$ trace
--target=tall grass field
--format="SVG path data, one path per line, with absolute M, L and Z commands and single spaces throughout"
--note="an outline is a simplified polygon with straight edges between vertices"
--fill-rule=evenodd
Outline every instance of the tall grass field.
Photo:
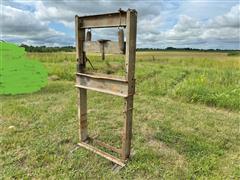
M 1 160 L 0 175 L 1 179 L 10 179 L 14 178 L 25 179 L 29 178 L 42 179 L 48 178 L 53 179 L 177 179 L 238 179 L 240 175 L 240 75 L 240 56 L 214 52 L 160 52 L 138 52 L 136 60 L 136 93 L 134 101 L 133 130 L 132 146 L 134 154 L 127 166 L 117 173 L 111 170 L 112 164 L 107 160 L 82 148 L 72 151 L 78 142 L 77 97 L 77 91 L 74 86 L 75 82 L 76 60 L 74 53 L 28 53 L 29 61 L 38 60 L 48 69 L 48 85 L 35 93 L 10 96 L 0 96 L 0 105 L 2 109 L 0 116 L 1 122 Z M 120 138 L 123 119 L 123 102 L 122 98 L 95 92 L 88 90 L 88 119 L 90 136 L 99 135 L 99 139 L 120 148 Z M 124 57 L 120 55 L 108 55 L 103 62 L 99 54 L 91 54 L 87 56 L 93 65 L 95 71 L 115 75 L 124 75 Z M 88 62 L 87 70 L 94 71 Z

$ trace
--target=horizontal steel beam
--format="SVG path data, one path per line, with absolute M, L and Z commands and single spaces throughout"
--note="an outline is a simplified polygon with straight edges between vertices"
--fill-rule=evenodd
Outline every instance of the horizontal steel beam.
M 117 27 L 121 26 L 122 27 L 126 27 L 126 11 L 121 11 L 121 14 L 120 12 L 114 13 L 105 14 L 95 15 L 87 16 L 77 17 L 80 19 L 81 25 L 80 23 L 80 28 L 102 28 L 113 27 Z
M 106 143 L 99 140 L 95 138 L 89 137 L 88 138 L 91 142 L 103 147 L 113 152 L 117 153 L 121 155 L 122 153 L 122 149 L 119 149 Z
M 109 41 L 102 43 L 101 43 L 98 41 L 85 41 L 84 44 L 84 50 L 85 52 L 96 53 L 103 53 L 103 50 L 105 54 L 124 54 L 124 51 L 121 50 L 119 46 L 119 43 L 117 42 Z M 105 47 L 102 47 L 103 46 Z
M 124 163 L 119 159 L 113 156 L 112 155 L 98 149 L 86 143 L 82 142 L 81 142 L 79 143 L 78 144 L 78 145 L 87 149 L 107 159 L 123 167 L 125 166 L 125 163 Z
M 128 83 L 127 81 L 123 79 L 119 79 L 105 76 L 100 76 L 88 74 L 81 73 L 77 73 L 77 84 L 75 85 L 76 87 L 85 89 L 92 90 L 105 93 L 119 96 L 123 97 L 127 97 L 128 95 Z

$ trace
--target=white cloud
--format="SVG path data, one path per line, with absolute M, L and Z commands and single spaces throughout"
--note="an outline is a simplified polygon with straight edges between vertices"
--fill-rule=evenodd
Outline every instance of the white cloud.
M 209 21 L 209 27 L 221 28 L 223 27 L 240 28 L 240 5 L 235 5 L 237 6 L 232 7 L 230 11 L 227 13 L 221 16 L 217 16 L 217 17 Z
M 202 38 L 213 40 L 215 39 L 216 41 L 226 43 L 236 43 L 238 46 L 239 49 L 240 45 L 240 5 L 235 5 L 237 6 L 232 7 L 230 11 L 225 14 L 221 16 L 218 16 L 213 19 L 210 20 L 205 24 L 204 29 L 202 36 Z
M 147 33 L 158 34 L 163 22 L 163 17 L 160 15 L 156 15 L 158 16 L 150 16 L 146 18 L 140 19 L 138 23 L 138 31 L 140 34 L 145 33 Z
M 232 7 L 237 5 L 235 4 L 239 4 L 239 0 L 183 0 L 185 1 L 181 1 L 180 6 L 178 12 L 178 14 L 183 14 L 187 16 L 201 20 L 212 19 L 220 15 L 225 14 L 230 11 L 228 10 Z
M 46 40 L 58 37 L 59 38 L 65 35 L 63 34 L 65 33 L 57 31 L 49 27 L 47 22 L 41 21 L 31 12 L 18 9 L 8 6 L 2 5 L 3 10 L 1 14 L 1 18 L 0 25 L 3 36 L 2 38 L 7 40 L 12 39 L 27 39 L 30 41 L 39 41 Z
M 235 3 L 232 7 L 233 1 L 225 3 L 226 5 L 232 4 L 228 8 L 224 6 L 224 3 L 217 3 L 212 1 L 203 1 L 205 2 L 186 0 L 188 1 L 153 1 L 149 2 L 145 1 L 115 1 L 111 0 L 103 1 L 69 1 L 65 0 L 51 1 L 22 1 L 4 1 L 0 24 L 4 36 L 8 39 L 12 39 L 18 42 L 26 42 L 30 44 L 63 45 L 74 44 L 74 17 L 76 14 L 81 15 L 93 14 L 109 12 L 113 12 L 117 10 L 121 7 L 122 9 L 133 8 L 138 9 L 138 47 L 164 47 L 168 46 L 185 47 L 187 46 L 204 48 L 215 47 L 222 47 L 239 48 L 240 34 L 239 30 L 240 28 L 240 5 Z M 105 38 L 116 39 L 116 31 L 108 30 L 94 30 L 93 34 L 94 38 Z M 66 27 L 65 31 L 58 27 L 58 30 L 49 27 L 54 23 L 61 24 Z M 66 28 L 69 32 L 65 33 Z
M 47 6 L 41 1 L 36 1 L 35 4 L 36 11 L 34 13 L 37 19 L 44 21 L 60 21 L 69 22 L 73 21 L 75 13 L 75 12 L 68 9 L 57 7 L 51 6 Z
M 189 39 L 196 38 L 200 36 L 202 30 L 201 23 L 198 21 L 190 17 L 186 16 L 180 16 L 180 18 L 177 24 L 170 30 L 165 33 L 166 38 L 170 40 L 184 40 Z
M 177 23 L 172 28 L 168 30 L 163 32 L 159 32 L 158 34 L 152 33 L 148 33 L 141 36 L 140 40 L 145 41 L 155 42 L 155 43 L 160 45 L 162 43 L 168 46 L 177 46 L 181 45 L 184 46 L 188 46 L 202 44 L 203 49 L 205 45 L 209 45 L 209 43 L 216 47 L 222 46 L 223 48 L 227 44 L 231 44 L 235 48 L 240 48 L 240 24 L 239 20 L 240 14 L 240 5 L 235 5 L 237 6 L 232 7 L 230 11 L 225 14 L 221 15 L 207 21 L 200 21 L 192 17 L 184 15 L 180 16 Z

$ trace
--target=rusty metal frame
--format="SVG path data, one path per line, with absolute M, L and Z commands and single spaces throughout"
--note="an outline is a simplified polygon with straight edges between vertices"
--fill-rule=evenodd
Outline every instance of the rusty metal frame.
M 76 48 L 77 67 L 76 80 L 76 86 L 79 90 L 78 97 L 78 108 L 79 130 L 80 141 L 78 145 L 87 149 L 121 166 L 125 166 L 126 163 L 130 156 L 132 131 L 133 98 L 135 91 L 135 67 L 136 45 L 137 12 L 130 9 L 126 11 L 119 10 L 119 12 L 113 13 L 78 17 L 80 16 L 75 15 Z M 123 97 L 125 101 L 124 106 L 124 126 L 122 130 L 122 147 L 119 149 L 93 138 L 89 137 L 87 126 L 87 89 Z M 89 51 L 100 52 L 101 50 L 97 47 L 99 43 L 93 42 L 85 41 L 85 30 L 89 28 L 107 28 L 109 27 L 121 27 L 126 28 L 126 43 L 124 52 L 118 45 L 118 43 L 110 42 L 106 47 L 108 53 L 120 53 L 125 54 L 125 77 L 111 77 L 107 75 L 93 74 L 86 73 L 86 52 Z M 122 157 L 118 158 L 99 149 L 90 144 L 90 142 L 94 142 L 99 145 L 118 154 Z

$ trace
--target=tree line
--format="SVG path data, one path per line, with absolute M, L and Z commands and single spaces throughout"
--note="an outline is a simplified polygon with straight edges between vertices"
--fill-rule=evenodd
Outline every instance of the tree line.
M 56 47 L 38 46 L 34 46 L 22 44 L 20 46 L 25 48 L 25 51 L 30 52 L 73 52 L 75 51 L 75 47 L 73 46 L 68 46 Z M 236 50 L 222 49 L 206 49 L 188 48 L 182 48 L 169 47 L 165 48 L 137 48 L 137 51 L 195 51 L 212 52 L 239 52 L 240 50 Z
M 165 48 L 137 48 L 137 51 L 196 51 L 211 52 L 239 52 L 240 50 L 230 49 L 206 49 L 190 48 L 178 48 L 172 47 L 169 47 Z

